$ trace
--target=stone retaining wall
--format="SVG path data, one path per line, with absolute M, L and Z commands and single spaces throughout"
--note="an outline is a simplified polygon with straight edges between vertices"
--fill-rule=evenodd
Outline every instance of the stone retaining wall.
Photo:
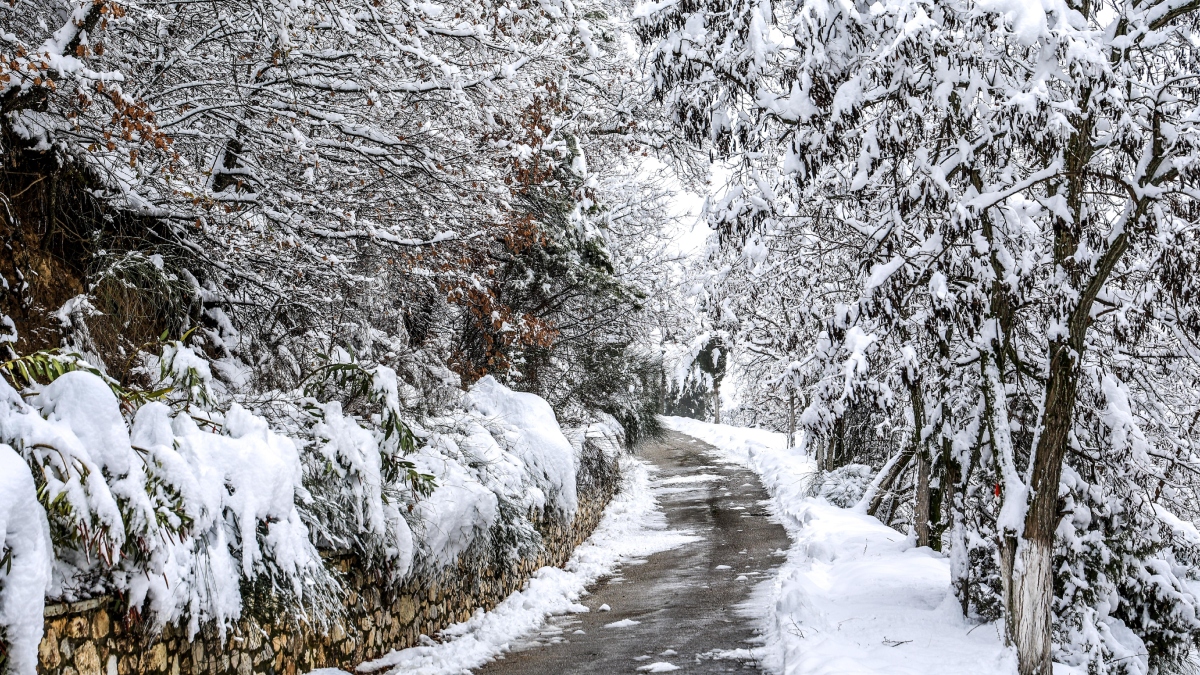
M 478 608 L 490 609 L 522 585 L 536 569 L 547 565 L 562 566 L 596 527 L 613 491 L 599 488 L 581 491 L 578 510 L 571 524 L 542 524 L 543 551 L 538 557 L 525 559 L 502 570 L 464 556 L 457 565 L 429 574 L 419 574 L 390 591 L 381 589 L 357 569 L 353 557 L 343 556 L 329 560 L 347 576 L 346 619 L 326 633 L 285 625 L 264 625 L 252 619 L 243 619 L 222 641 L 210 626 L 189 642 L 184 631 L 169 625 L 161 634 L 151 635 L 134 618 L 121 615 L 115 598 L 105 597 L 82 602 L 46 606 L 45 635 L 39 648 L 39 675 L 293 675 L 324 667 L 338 667 L 352 672 L 357 665 L 392 651 L 416 645 L 421 635 L 432 636 L 451 623 L 466 620 Z

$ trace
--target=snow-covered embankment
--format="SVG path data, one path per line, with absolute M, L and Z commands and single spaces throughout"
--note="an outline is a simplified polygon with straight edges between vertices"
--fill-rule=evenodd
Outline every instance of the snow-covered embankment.
M 210 662 L 188 662 L 202 671 L 223 653 L 238 649 L 257 663 L 276 660 L 272 639 L 235 647 L 230 639 L 244 619 L 253 631 L 279 630 L 282 640 L 295 638 L 286 620 L 266 626 L 245 605 L 242 590 L 247 584 L 267 584 L 283 609 L 275 611 L 319 640 L 343 640 L 335 650 L 284 650 L 290 665 L 326 665 L 312 660 L 351 656 L 353 663 L 380 656 L 393 646 L 412 643 L 479 605 L 478 584 L 437 605 L 421 603 L 393 625 L 361 630 L 363 616 L 379 617 L 380 607 L 356 605 L 358 578 L 390 581 L 392 589 L 436 577 L 466 560 L 477 569 L 499 570 L 488 592 L 525 580 L 523 563 L 550 549 L 537 529 L 542 519 L 569 527 L 581 505 L 577 484 L 604 491 L 612 488 L 582 464 L 584 452 L 600 452 L 599 464 L 614 468 L 622 441 L 620 427 L 609 417 L 582 429 L 561 429 L 548 402 L 483 377 L 444 415 L 401 424 L 403 385 L 390 368 L 336 361 L 337 372 L 356 379 L 360 398 L 357 416 L 346 412 L 338 400 L 320 401 L 301 392 L 280 396 L 269 416 L 212 395 L 208 364 L 180 345 L 163 368 L 166 391 L 140 398 L 67 357 L 41 356 L 50 383 L 29 382 L 20 392 L 0 377 L 0 668 L 22 675 L 81 671 L 72 658 L 88 635 L 74 635 L 64 657 L 41 658 L 44 601 L 66 603 L 107 597 L 122 615 L 136 609 L 151 642 L 172 625 L 190 642 L 202 640 Z M 96 642 L 87 653 L 125 658 L 147 646 Z M 322 553 L 354 556 L 358 577 L 333 574 Z M 586 556 L 576 566 L 591 575 Z
M 1015 673 L 1015 661 L 1003 645 L 998 624 L 978 624 L 963 618 L 950 587 L 950 560 L 927 548 L 917 548 L 906 536 L 857 510 L 843 509 L 806 495 L 816 464 L 795 450 L 786 448 L 784 434 L 700 422 L 683 418 L 665 418 L 666 425 L 719 448 L 727 459 L 756 471 L 772 496 L 773 508 L 794 542 L 777 577 L 757 590 L 751 608 L 763 621 L 766 643 L 756 654 L 771 671 L 788 675 L 903 675 L 986 675 Z

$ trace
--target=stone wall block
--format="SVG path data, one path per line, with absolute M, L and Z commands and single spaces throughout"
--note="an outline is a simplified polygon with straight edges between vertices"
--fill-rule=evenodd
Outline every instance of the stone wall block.
M 58 633 L 53 626 L 47 626 L 44 630 L 44 635 L 39 645 L 38 653 L 39 655 L 39 665 L 48 669 L 57 669 L 62 662 L 61 654 L 58 648 Z
M 83 643 L 75 653 L 74 664 L 80 675 L 101 675 L 101 667 L 99 655 L 97 652 L 95 641 L 88 641 Z
M 103 608 L 98 608 L 95 613 L 92 619 L 92 638 L 95 640 L 101 640 L 109 635 L 111 624 L 110 619 L 107 611 Z

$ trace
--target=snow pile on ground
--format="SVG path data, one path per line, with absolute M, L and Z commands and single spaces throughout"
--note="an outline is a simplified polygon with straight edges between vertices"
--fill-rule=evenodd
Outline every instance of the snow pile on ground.
M 512 642 L 542 626 L 549 615 L 571 612 L 588 612 L 589 608 L 579 603 L 589 585 L 612 572 L 623 561 L 644 557 L 693 541 L 695 537 L 686 533 L 667 530 L 665 517 L 655 501 L 650 485 L 651 466 L 635 458 L 625 458 L 622 463 L 624 477 L 622 489 L 607 508 L 601 521 L 589 539 L 576 550 L 565 568 L 544 567 L 536 572 L 523 589 L 512 594 L 490 612 L 479 610 L 468 621 L 453 625 L 441 632 L 442 643 L 433 642 L 388 654 L 380 659 L 362 664 L 357 670 L 361 673 L 374 673 L 386 670 L 388 675 L 455 675 L 484 664 L 508 649 Z
M 910 673 L 914 675 L 1015 674 L 1015 659 L 1002 643 L 999 624 L 977 624 L 963 619 L 950 588 L 949 560 L 927 548 L 915 548 L 906 537 L 865 514 L 829 504 L 824 498 L 807 497 L 816 465 L 796 450 L 786 448 L 784 434 L 710 424 L 683 418 L 663 418 L 667 426 L 718 447 L 729 460 L 756 471 L 773 497 L 775 510 L 794 542 L 776 579 L 758 588 L 752 609 L 762 609 L 767 645 L 756 652 L 771 671 L 788 675 L 894 675 Z
M 0 443 L 0 588 L 7 590 L 0 594 L 0 629 L 8 643 L 8 668 L 15 673 L 31 673 L 36 670 L 38 646 L 43 634 L 44 595 L 50 582 L 52 549 L 47 521 L 38 501 L 34 483 L 21 457 L 7 445 Z

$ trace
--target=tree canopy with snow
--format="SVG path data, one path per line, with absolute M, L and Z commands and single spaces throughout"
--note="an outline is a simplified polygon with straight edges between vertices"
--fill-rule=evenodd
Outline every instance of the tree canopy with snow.
M 864 419 L 895 451 L 881 469 L 872 510 L 904 474 L 917 483 L 909 507 L 917 538 L 951 552 L 964 610 L 984 615 L 1002 611 L 1024 675 L 1049 672 L 1052 657 L 1103 672 L 1148 672 L 1184 658 L 1200 631 L 1188 578 L 1195 574 L 1195 445 L 1197 398 L 1196 212 L 1197 106 L 1194 3 L 1176 2 L 817 2 L 665 2 L 640 9 L 656 93 L 689 139 L 710 146 L 733 167 L 731 184 L 709 213 L 720 232 L 725 273 L 712 282 L 729 298 L 769 295 L 778 301 L 728 306 L 746 356 L 799 330 L 802 354 L 776 347 L 767 361 L 781 379 L 803 391 L 801 421 L 822 453 L 838 447 L 851 424 Z
M 19 0 L 0 6 L 0 443 L 0 668 L 27 675 L 36 667 L 42 597 L 66 602 L 114 592 L 155 629 L 175 623 L 189 636 L 214 625 L 222 634 L 269 592 L 275 618 L 328 629 L 341 610 L 341 582 L 319 552 L 349 552 L 386 586 L 485 548 L 502 567 L 539 550 L 538 522 L 572 517 L 584 436 L 632 442 L 656 431 L 661 370 L 650 334 L 663 307 L 654 297 L 665 282 L 673 184 L 641 166 L 648 154 L 683 167 L 701 155 L 680 145 L 640 77 L 628 6 L 618 2 L 428 2 L 388 1 L 167 3 Z

